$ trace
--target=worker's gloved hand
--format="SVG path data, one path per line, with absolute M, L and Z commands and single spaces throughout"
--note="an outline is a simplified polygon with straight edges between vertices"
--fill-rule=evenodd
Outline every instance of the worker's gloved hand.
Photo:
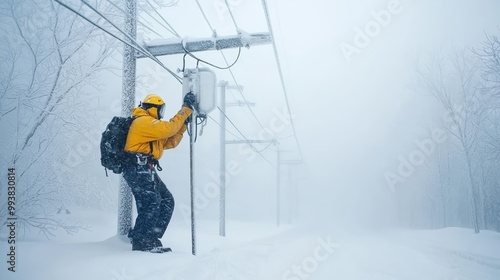
M 190 108 L 192 110 L 193 110 L 196 103 L 196 96 L 192 93 L 190 92 L 186 94 L 183 101 L 183 106 Z

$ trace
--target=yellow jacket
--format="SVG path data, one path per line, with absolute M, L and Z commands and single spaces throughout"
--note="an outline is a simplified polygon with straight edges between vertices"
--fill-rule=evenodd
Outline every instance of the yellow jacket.
M 154 158 L 158 160 L 163 156 L 163 150 L 175 148 L 180 142 L 186 129 L 185 121 L 192 113 L 191 109 L 184 107 L 172 118 L 168 121 L 158 120 L 156 110 L 144 110 L 143 108 L 137 107 L 132 110 L 132 116 L 137 117 L 132 123 L 127 138 L 125 146 L 125 151 L 147 154 L 151 153 Z M 152 152 L 151 149 L 150 142 L 152 142 Z

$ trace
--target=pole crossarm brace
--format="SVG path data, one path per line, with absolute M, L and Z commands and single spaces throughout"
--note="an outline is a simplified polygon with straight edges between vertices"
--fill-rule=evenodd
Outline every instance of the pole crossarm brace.
M 272 44 L 271 34 L 267 32 L 263 32 L 261 33 L 239 33 L 238 35 L 228 36 L 221 36 L 197 39 L 178 39 L 180 38 L 154 40 L 145 44 L 145 48 L 154 56 L 170 55 L 175 54 L 183 54 L 187 52 L 196 52 L 212 50 L 218 50 L 243 47 L 249 48 L 251 46 L 257 45 Z M 145 57 L 143 54 L 137 53 L 137 58 L 141 58 Z
M 243 144 L 260 143 L 277 143 L 277 141 L 275 140 L 230 140 L 226 141 L 226 144 Z

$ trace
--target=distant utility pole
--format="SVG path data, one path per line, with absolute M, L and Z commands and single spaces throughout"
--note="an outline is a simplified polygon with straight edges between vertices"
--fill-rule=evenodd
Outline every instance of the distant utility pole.
M 279 149 L 279 146 L 277 146 L 277 164 L 276 171 L 277 169 L 276 180 L 276 221 L 278 228 L 280 225 L 280 207 L 281 209 L 280 202 L 280 196 L 281 198 L 280 189 L 280 172 L 281 164 L 280 166 L 281 160 L 281 153 Z
M 280 163 L 282 165 L 288 165 L 288 189 L 289 193 L 292 198 L 289 197 L 288 202 L 288 223 L 291 224 L 293 219 L 292 220 L 292 216 L 296 216 L 296 209 L 293 207 L 297 208 L 297 180 L 293 180 L 293 183 L 292 181 L 292 177 L 291 166 L 296 165 L 301 165 L 303 161 L 299 160 L 281 160 Z
M 124 44 L 123 61 L 122 99 L 121 101 L 122 109 L 121 116 L 129 116 L 135 102 L 136 70 L 136 53 L 134 48 Z M 132 226 L 132 201 L 133 199 L 131 190 L 122 175 L 120 176 L 119 197 L 118 226 L 117 231 L 118 235 L 127 235 Z M 125 5 L 125 30 L 135 41 L 137 29 L 136 23 L 137 9 L 137 0 L 126 0 Z M 129 41 L 132 45 L 134 42 Z M 126 37 L 124 40 L 128 40 Z
M 285 151 L 279 150 L 279 147 L 277 147 L 277 172 L 276 179 L 277 177 L 276 188 L 276 197 L 277 201 L 276 203 L 277 207 L 276 211 L 277 225 L 279 227 L 281 223 L 281 166 L 285 164 L 290 166 L 291 165 L 298 165 L 302 164 L 302 160 L 282 160 L 282 156 L 281 153 L 289 151 Z M 290 189 L 291 180 L 291 176 L 289 171 L 289 178 L 288 183 Z M 289 222 L 291 220 L 290 216 L 289 218 Z
M 226 208 L 225 210 L 226 200 L 225 196 L 226 190 L 226 179 L 225 172 L 226 168 L 225 155 L 226 151 L 225 147 L 227 143 L 225 134 L 226 130 L 225 126 L 226 122 L 226 115 L 225 117 L 226 106 L 243 106 L 248 104 L 243 102 L 239 102 L 234 104 L 226 104 L 226 89 L 233 89 L 242 90 L 242 86 L 228 86 L 228 81 L 220 81 L 218 85 L 220 93 L 220 101 L 219 105 L 220 109 L 220 171 L 220 182 L 219 225 L 219 236 L 226 236 L 225 225 L 226 217 Z M 247 105 L 254 106 L 249 104 Z
M 277 144 L 277 140 L 255 140 L 251 139 L 239 140 L 226 140 L 225 114 L 227 106 L 255 106 L 255 103 L 238 101 L 234 103 L 226 103 L 225 97 L 226 93 L 226 89 L 236 89 L 240 91 L 242 90 L 241 86 L 228 86 L 228 81 L 220 81 L 218 86 L 220 87 L 220 111 L 221 109 L 220 118 L 220 204 L 219 227 L 219 236 L 226 236 L 225 223 L 226 225 L 226 211 L 225 207 L 226 203 L 226 198 L 225 194 L 226 188 L 226 166 L 225 162 L 226 146 L 228 144 L 245 144 L 249 145 L 257 143 L 262 143 Z
M 219 236 L 225 236 L 225 187 L 226 183 L 225 170 L 225 118 L 224 114 L 225 114 L 226 103 L 225 94 L 228 83 L 227 81 L 220 81 L 218 85 L 220 89 L 220 144 L 220 183 L 219 218 Z

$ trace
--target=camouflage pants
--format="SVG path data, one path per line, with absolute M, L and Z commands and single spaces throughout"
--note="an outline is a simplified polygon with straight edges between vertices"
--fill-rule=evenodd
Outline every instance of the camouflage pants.
M 131 189 L 135 199 L 137 210 L 137 216 L 131 236 L 133 250 L 148 250 L 154 247 L 162 246 L 160 239 L 163 235 L 170 221 L 174 207 L 174 199 L 171 193 L 166 186 L 161 180 L 157 174 L 153 166 L 147 164 L 145 165 L 132 165 L 124 170 L 123 175 Z

